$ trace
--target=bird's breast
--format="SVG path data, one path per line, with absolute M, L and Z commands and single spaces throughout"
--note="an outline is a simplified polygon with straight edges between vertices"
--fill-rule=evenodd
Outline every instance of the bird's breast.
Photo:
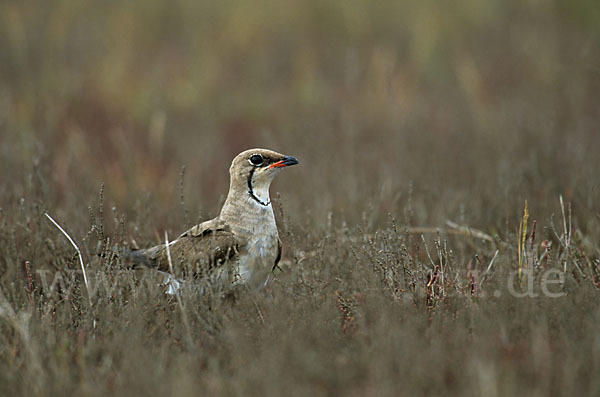
M 240 247 L 236 266 L 236 282 L 246 283 L 258 287 L 265 283 L 273 267 L 278 254 L 278 233 L 273 212 L 271 205 L 261 206 L 252 199 L 252 202 L 244 201 L 238 202 L 238 206 L 229 205 L 225 206 L 221 214 L 230 226 L 234 234 L 244 242 Z
M 241 282 L 254 284 L 258 287 L 265 283 L 272 269 L 278 254 L 278 235 L 272 235 L 256 236 L 248 241 L 245 247 L 240 253 L 238 263 L 238 271 L 239 277 Z

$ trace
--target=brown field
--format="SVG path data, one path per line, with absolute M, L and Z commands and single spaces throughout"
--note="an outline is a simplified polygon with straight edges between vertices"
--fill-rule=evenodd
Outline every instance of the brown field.
M 600 395 L 600 9 L 593 0 L 556 1 L 508 0 L 437 2 L 361 1 L 357 0 L 224 2 L 146 1 L 3 0 L 0 9 L 0 395 L 350 395 L 565 396 Z M 152 271 L 130 271 L 110 253 L 114 244 L 150 246 L 218 213 L 228 188 L 228 165 L 235 154 L 250 147 L 265 147 L 296 156 L 302 163 L 281 173 L 271 189 L 284 250 L 282 265 L 266 289 L 225 300 L 184 287 L 178 300 L 164 294 Z M 86 289 L 76 249 L 43 214 L 48 213 L 63 226 L 81 251 L 91 286 Z

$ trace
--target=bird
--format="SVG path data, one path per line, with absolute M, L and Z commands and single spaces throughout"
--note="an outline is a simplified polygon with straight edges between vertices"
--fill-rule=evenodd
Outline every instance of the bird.
M 229 169 L 230 181 L 228 194 L 218 216 L 197 225 L 184 232 L 175 240 L 144 249 L 131 250 L 123 249 L 120 256 L 133 268 L 142 267 L 153 268 L 168 275 L 168 280 L 190 274 L 197 278 L 209 280 L 224 288 L 242 284 L 254 289 L 265 286 L 281 258 L 282 246 L 272 207 L 269 190 L 272 181 L 282 169 L 300 163 L 295 157 L 281 154 L 272 150 L 257 148 L 243 151 L 234 158 Z

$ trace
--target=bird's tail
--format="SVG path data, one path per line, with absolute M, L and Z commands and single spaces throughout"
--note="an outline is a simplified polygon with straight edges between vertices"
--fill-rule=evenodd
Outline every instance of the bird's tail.
M 156 261 L 152 254 L 154 254 L 146 249 L 132 249 L 121 247 L 114 246 L 113 249 L 119 258 L 123 260 L 128 266 L 128 267 L 135 268 L 142 266 L 147 267 L 156 267 Z

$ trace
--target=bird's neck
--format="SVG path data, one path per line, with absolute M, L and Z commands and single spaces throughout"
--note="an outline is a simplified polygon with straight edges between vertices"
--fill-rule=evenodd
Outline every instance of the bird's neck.
M 238 184 L 234 186 L 231 186 L 226 200 L 223 206 L 220 214 L 220 218 L 233 225 L 239 225 L 243 224 L 250 225 L 255 223 L 268 224 L 275 224 L 274 216 L 269 193 L 269 186 L 265 184 L 256 186 L 252 186 L 252 189 L 244 184 Z
M 257 186 L 254 186 L 248 183 L 248 190 L 247 192 L 251 199 L 256 202 L 259 206 L 270 207 L 271 203 L 269 189 L 270 186 L 265 184 Z

